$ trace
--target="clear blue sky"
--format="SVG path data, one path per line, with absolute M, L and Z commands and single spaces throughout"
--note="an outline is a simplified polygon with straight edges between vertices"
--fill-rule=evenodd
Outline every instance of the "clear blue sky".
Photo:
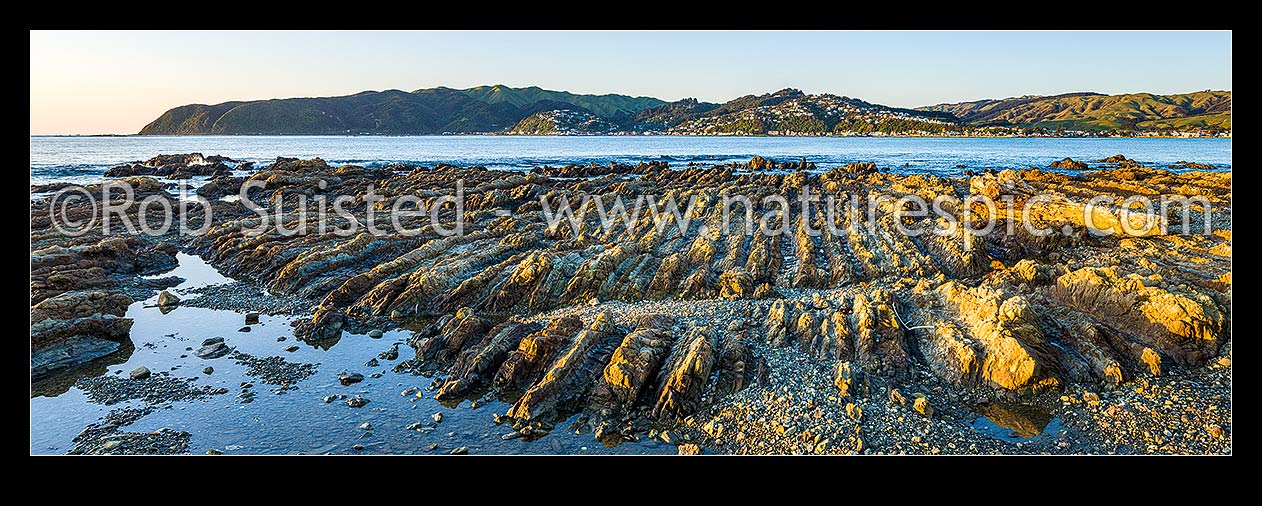
M 285 97 L 343 95 L 365 90 L 467 87 L 484 84 L 531 85 L 580 93 L 613 93 L 654 96 L 668 101 L 689 97 L 718 102 L 793 86 L 809 93 L 833 93 L 901 107 L 1032 94 L 1052 94 L 1076 91 L 1177 93 L 1231 87 L 1231 32 L 373 32 L 31 32 L 31 133 L 133 133 L 167 109 L 182 104 Z

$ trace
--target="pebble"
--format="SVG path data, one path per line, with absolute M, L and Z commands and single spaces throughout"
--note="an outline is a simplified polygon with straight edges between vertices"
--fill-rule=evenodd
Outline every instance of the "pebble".
M 926 417 L 932 417 L 935 411 L 929 403 L 927 398 L 923 396 L 917 396 L 913 403 L 913 409 L 918 413 Z
M 426 448 L 431 451 L 435 450 L 438 448 L 438 444 L 436 443 L 430 443 Z
M 360 451 L 364 450 L 365 447 L 361 444 L 356 444 L 352 446 L 352 450 Z
M 358 408 L 364 406 L 370 402 L 369 400 L 358 395 L 357 395 L 346 400 L 347 405 L 352 408 Z
M 151 371 L 144 366 L 140 366 L 130 372 L 129 377 L 134 380 L 146 379 L 151 376 Z
M 241 332 L 246 333 L 251 332 L 252 328 L 249 326 L 245 326 L 238 329 L 238 332 Z
M 179 305 L 180 301 L 178 297 L 166 290 L 162 290 L 159 294 L 157 301 L 158 308 L 171 308 Z
M 300 348 L 296 345 L 291 345 L 284 348 L 284 351 L 291 352 L 295 352 Z
M 193 353 L 200 358 L 207 359 L 212 359 L 221 357 L 227 355 L 231 350 L 222 340 L 222 338 L 213 338 L 206 341 L 217 339 L 219 340 L 209 344 L 205 344 Z
M 346 372 L 342 372 L 337 375 L 338 380 L 342 385 L 347 386 L 364 381 L 364 377 L 361 373 Z
M 383 331 L 379 329 L 371 329 L 367 335 L 371 338 L 378 339 L 383 337 Z
M 245 322 L 247 325 L 259 323 L 260 315 L 256 312 L 249 312 L 245 314 Z
M 206 451 L 206 455 L 221 455 L 224 453 L 223 452 L 217 449 L 211 448 Z
M 203 369 L 203 373 L 209 375 L 213 373 L 214 372 L 214 368 L 210 366 L 208 366 Z
M 358 429 L 362 430 L 369 431 L 373 429 L 372 423 L 368 422 L 364 422 L 363 424 L 359 425 Z
M 450 453 L 452 455 L 464 455 L 468 454 L 469 450 L 466 446 L 461 446 L 451 450 Z
M 442 413 L 435 413 L 432 415 L 432 419 L 436 422 L 434 423 L 440 423 L 442 422 L 444 417 L 443 417 Z

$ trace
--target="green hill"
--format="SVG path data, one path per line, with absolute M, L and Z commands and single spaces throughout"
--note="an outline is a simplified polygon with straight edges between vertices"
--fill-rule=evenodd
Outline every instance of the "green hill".
M 537 112 L 526 118 L 505 133 L 516 135 L 591 135 L 616 133 L 619 129 L 617 125 L 601 117 L 587 111 L 579 110 L 564 109 Z
M 380 134 L 413 135 L 456 133 L 500 132 L 511 128 L 523 119 L 541 111 L 558 110 L 576 110 L 589 111 L 610 119 L 629 118 L 643 108 L 666 103 L 656 99 L 618 95 L 582 95 L 545 90 L 535 87 L 518 89 L 501 86 L 457 90 L 443 87 L 406 92 L 398 90 L 370 91 L 339 97 L 276 99 L 244 102 L 236 101 L 213 105 L 191 104 L 169 110 L 141 130 L 141 135 L 189 135 L 202 134 L 245 135 L 322 134 Z
M 1095 93 L 1075 93 L 1052 96 L 1031 96 L 936 105 L 919 108 L 919 110 L 951 113 L 970 125 L 996 125 L 1092 131 L 1110 130 L 1183 129 L 1218 128 L 1230 131 L 1231 91 L 1204 91 L 1177 95 L 1157 95 L 1149 93 L 1106 95 Z
M 612 94 L 584 95 L 535 87 L 517 88 L 498 85 L 459 89 L 441 87 L 407 92 L 398 90 L 368 91 L 341 97 L 296 98 L 186 105 L 170 109 L 141 130 L 141 135 L 301 135 L 427 135 L 457 133 L 572 134 L 650 132 L 684 135 L 1013 135 L 1024 129 L 1087 131 L 1192 131 L 1231 132 L 1231 92 L 1211 91 L 1175 95 L 1074 93 L 1054 96 L 1029 96 L 901 109 L 831 94 L 809 95 L 791 88 L 767 94 L 743 96 L 721 104 L 686 99 L 669 103 L 653 98 Z
M 193 104 L 177 107 L 167 111 L 161 116 L 146 126 L 140 133 L 144 134 L 152 132 L 179 135 L 206 133 L 210 132 L 214 123 L 226 112 L 244 103 L 242 102 L 227 102 L 222 104 L 212 105 Z
M 502 85 L 481 86 L 460 90 L 471 97 L 490 104 L 508 103 L 518 107 L 526 107 L 537 102 L 544 101 L 562 102 L 571 104 L 602 117 L 614 119 L 631 116 L 644 109 L 664 105 L 664 101 L 649 97 L 633 97 L 615 94 L 593 95 L 583 95 L 560 91 L 545 90 L 535 86 L 523 88 L 514 88 Z
M 434 134 L 459 131 L 492 131 L 501 130 L 515 124 L 520 115 L 517 108 L 506 104 L 489 104 L 471 98 L 461 92 L 449 90 L 424 90 L 412 93 L 395 90 L 377 92 L 371 91 L 343 97 L 278 99 L 246 102 L 232 102 L 210 106 L 200 105 L 183 106 L 170 110 L 141 130 L 141 134 Z
M 632 119 L 632 124 L 636 129 L 650 131 L 665 131 L 684 122 L 694 119 L 719 107 L 719 104 L 700 102 L 694 98 L 690 98 L 644 109 L 637 113 Z
M 938 135 L 966 130 L 953 116 L 947 113 L 894 108 L 870 103 L 857 99 L 829 94 L 809 95 L 795 89 L 784 89 L 771 94 L 743 96 L 723 104 L 702 111 L 699 103 L 675 118 L 684 120 L 668 128 L 671 133 L 693 135 L 819 135 L 829 134 L 850 135 L 886 134 L 909 135 Z

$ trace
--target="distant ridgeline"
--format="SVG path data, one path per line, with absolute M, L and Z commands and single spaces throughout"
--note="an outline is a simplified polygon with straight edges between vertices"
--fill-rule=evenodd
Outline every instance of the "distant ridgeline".
M 139 131 L 143 135 L 327 135 L 331 134 L 406 135 L 488 133 L 531 135 L 575 135 L 645 133 L 691 135 L 1011 135 L 1196 133 L 1201 135 L 1230 134 L 1231 92 L 1211 91 L 1169 96 L 1147 94 L 1115 95 L 1080 93 L 1046 97 L 1031 96 L 901 109 L 830 94 L 808 95 L 792 88 L 765 95 L 747 95 L 722 104 L 686 99 L 669 103 L 655 98 L 618 95 L 583 95 L 534 87 L 514 88 L 498 85 L 465 89 L 437 88 L 412 91 L 368 91 L 349 96 L 228 102 L 214 105 L 191 104 L 171 109 Z

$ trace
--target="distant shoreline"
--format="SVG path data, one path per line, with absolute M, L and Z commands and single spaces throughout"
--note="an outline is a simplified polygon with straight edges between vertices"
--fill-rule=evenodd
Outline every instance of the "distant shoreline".
M 401 134 L 397 135 L 377 134 L 188 134 L 166 135 L 138 134 L 31 134 L 30 138 L 106 138 L 110 137 L 129 138 L 158 138 L 239 137 L 243 138 L 258 137 L 369 137 L 393 138 L 466 137 L 554 138 L 575 137 L 668 137 L 691 138 L 853 138 L 878 139 L 890 138 L 929 139 L 1232 139 L 1232 135 L 1222 136 L 1185 136 L 1163 135 L 1115 136 L 1035 136 L 1013 135 L 975 136 L 885 135 L 879 136 L 809 135 L 767 135 L 763 134 L 737 135 L 703 135 L 657 134 L 590 135 L 582 134 L 558 135 L 521 135 L 494 133 L 461 133 L 457 134 Z

